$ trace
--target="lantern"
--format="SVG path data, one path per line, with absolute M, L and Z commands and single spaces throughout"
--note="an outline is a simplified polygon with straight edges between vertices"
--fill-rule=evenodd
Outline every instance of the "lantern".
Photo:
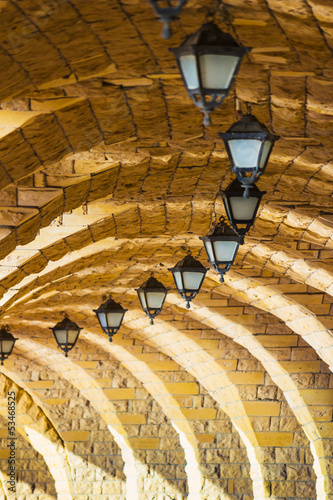
M 270 133 L 266 126 L 258 121 L 252 114 L 246 114 L 237 122 L 232 125 L 226 133 L 219 133 L 219 136 L 223 139 L 226 149 L 233 171 L 242 185 L 245 189 L 245 197 L 249 196 L 249 186 L 253 184 L 264 172 L 269 158 L 275 142 L 280 137 Z
M 68 353 L 75 345 L 78 339 L 79 334 L 82 329 L 75 323 L 70 320 L 67 314 L 66 314 L 64 319 L 60 322 L 56 324 L 53 328 L 49 328 L 53 331 L 54 336 L 59 347 L 65 352 L 65 356 L 68 357 Z
M 164 27 L 162 33 L 163 38 L 168 39 L 172 36 L 172 31 L 170 27 L 170 23 L 174 20 L 180 15 L 182 8 L 187 2 L 187 0 L 148 0 L 149 3 L 153 8 L 160 21 L 164 23 Z
M 267 192 L 265 191 L 260 191 L 255 184 L 249 186 L 250 194 L 246 199 L 244 196 L 244 189 L 237 178 L 233 181 L 224 192 L 220 192 L 229 221 L 233 229 L 240 235 L 245 235 L 254 223 L 255 217 L 259 207 L 262 196 Z
M 244 236 L 239 235 L 224 222 L 224 218 L 222 216 L 217 224 L 210 230 L 206 236 L 199 238 L 203 241 L 210 262 L 213 267 L 220 275 L 220 282 L 224 283 L 224 275 L 231 267 L 234 262 L 240 244 L 243 244 L 244 240 Z
M 100 325 L 102 329 L 109 337 L 109 341 L 112 342 L 112 336 L 117 333 L 121 325 L 126 311 L 121 305 L 117 303 L 110 297 L 96 310 L 94 310 L 99 321 Z M 103 299 L 105 300 L 105 296 Z
M 150 319 L 150 323 L 154 324 L 153 320 L 161 311 L 167 294 L 169 290 L 160 282 L 154 277 L 152 272 L 150 278 L 136 290 L 143 310 Z
M 220 105 L 229 92 L 235 77 L 240 67 L 244 55 L 251 50 L 250 48 L 240 47 L 231 35 L 221 31 L 213 22 L 204 24 L 196 33 L 188 36 L 181 46 L 170 50 L 175 55 L 180 72 L 188 93 L 196 106 L 201 108 L 204 114 L 204 125 L 210 125 L 210 113 Z
M 0 355 L 1 365 L 3 365 L 3 361 L 8 358 L 12 351 L 16 340 L 19 340 L 15 338 L 14 338 L 12 334 L 9 333 L 9 327 L 7 326 L 2 326 L 0 330 Z
M 172 272 L 173 276 L 178 292 L 187 303 L 186 308 L 189 309 L 191 300 L 195 298 L 201 287 L 208 268 L 205 268 L 198 260 L 194 259 L 190 251 L 185 258 L 178 262 L 174 268 L 167 269 Z

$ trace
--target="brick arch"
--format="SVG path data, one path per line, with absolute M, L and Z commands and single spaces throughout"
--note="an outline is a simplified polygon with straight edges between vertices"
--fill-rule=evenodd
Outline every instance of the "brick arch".
M 26 339 L 21 342 L 20 349 L 28 359 L 34 359 L 39 363 L 50 368 L 57 373 L 66 379 L 84 395 L 88 398 L 106 423 L 110 432 L 121 451 L 124 462 L 124 473 L 127 478 L 126 485 L 126 494 L 128 498 L 138 498 L 137 473 L 137 465 L 134 458 L 132 448 L 128 440 L 126 431 L 123 425 L 118 418 L 115 410 L 112 404 L 84 370 L 62 355 L 57 353 L 52 349 L 38 345 L 38 357 L 35 349 L 36 345 L 33 341 Z
M 198 380 L 211 394 L 213 398 L 221 407 L 229 417 L 237 430 L 243 436 L 245 446 L 247 450 L 251 469 L 251 477 L 253 481 L 255 489 L 255 498 L 261 498 L 265 491 L 265 487 L 261 469 L 262 466 L 260 461 L 262 457 L 261 449 L 258 444 L 250 422 L 244 409 L 237 388 L 229 378 L 228 373 L 224 368 L 214 361 L 212 357 L 194 341 L 186 339 L 186 336 L 180 333 L 168 325 L 168 335 L 174 337 L 179 337 L 176 350 L 184 348 L 189 349 L 187 355 L 184 359 L 173 352 L 172 347 L 170 353 L 168 346 L 163 346 L 164 342 L 156 344 L 161 352 L 164 352 L 182 366 Z M 48 366 L 64 376 L 70 381 L 72 380 L 69 374 L 68 363 L 73 364 L 72 362 L 65 358 L 60 354 L 45 354 L 49 349 L 43 348 L 39 343 L 39 348 L 43 353 L 42 363 L 47 363 Z M 23 342 L 25 355 L 30 357 L 32 348 L 34 342 L 26 340 L 22 340 L 20 347 L 21 350 Z M 194 365 L 193 374 L 189 367 L 191 364 L 190 357 L 196 354 L 199 350 L 200 362 L 198 365 Z M 133 319 L 131 327 L 136 331 L 136 337 L 140 331 L 139 339 L 141 334 L 145 331 L 136 325 L 137 320 L 142 326 L 142 320 Z M 210 381 L 207 385 L 204 373 L 210 373 L 211 369 L 215 374 L 215 379 Z M 80 369 L 80 376 L 84 377 L 84 382 L 85 386 L 89 384 L 89 374 L 83 374 L 84 370 Z M 93 389 L 87 389 L 87 398 L 93 399 Z M 73 381 L 74 387 L 79 382 Z M 57 362 L 50 360 L 57 358 Z M 92 404 L 96 404 L 96 401 L 92 400 Z M 67 367 L 64 370 L 62 364 Z M 85 389 L 81 391 L 85 395 Z M 78 367 L 74 365 L 76 371 Z M 83 384 L 79 384 L 80 389 Z M 113 415 L 113 419 L 117 418 Z
M 190 310 L 186 314 L 196 320 L 233 339 L 233 341 L 245 347 L 263 366 L 273 381 L 282 391 L 293 413 L 302 427 L 304 432 L 309 440 L 314 460 L 314 466 L 317 477 L 317 490 L 318 498 L 329 498 L 331 475 L 331 458 L 326 450 L 330 445 L 329 429 L 325 427 L 326 423 L 314 419 L 309 404 L 305 402 L 302 392 L 292 377 L 292 366 L 300 368 L 302 363 L 298 361 L 284 363 L 279 361 L 263 344 L 260 337 L 256 336 L 253 331 L 235 320 L 236 315 L 231 317 L 223 316 L 223 307 L 220 313 L 214 306 L 214 300 L 210 301 L 211 307 L 201 305 L 199 296 Z M 179 301 L 176 295 L 168 294 L 167 301 L 179 307 Z
M 73 489 L 71 472 L 63 442 L 55 428 L 45 414 L 43 409 L 37 405 L 27 391 L 12 380 L 10 370 L 5 369 L 7 375 L 1 372 L 0 377 L 1 398 L 5 401 L 5 405 L 0 407 L 0 413 L 7 419 L 7 394 L 10 390 L 15 392 L 17 403 L 15 409 L 17 421 L 17 429 L 24 438 L 28 440 L 34 449 L 41 454 L 55 482 L 55 487 L 59 498 L 63 500 L 68 500 L 72 497 Z

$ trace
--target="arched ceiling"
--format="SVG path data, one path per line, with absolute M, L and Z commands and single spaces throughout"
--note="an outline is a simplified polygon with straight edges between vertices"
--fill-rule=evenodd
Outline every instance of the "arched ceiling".
M 17 492 L 22 500 L 34 498 L 144 500 L 253 500 L 275 499 L 330 500 L 333 496 L 333 380 L 332 305 L 333 287 L 333 138 L 333 8 L 330 0 L 189 0 L 173 26 L 174 36 L 167 42 L 160 37 L 161 25 L 145 0 L 5 0 L 0 2 L 0 288 L 1 322 L 9 325 L 18 340 L 12 355 L 0 369 L 0 436 L 6 448 L 7 392 L 16 392 L 19 443 L 27 458 L 18 455 Z M 234 179 L 219 132 L 225 132 L 247 107 L 279 137 L 259 186 L 265 193 L 256 220 L 222 286 L 211 269 L 189 312 L 177 294 L 168 268 L 183 257 L 189 247 L 205 266 L 209 264 L 199 236 L 204 236 L 215 220 L 225 213 L 219 193 Z M 203 128 L 201 113 L 188 98 L 169 47 L 176 47 L 210 17 L 241 44 L 253 49 L 246 55 L 231 92 L 212 117 L 212 126 Z M 141 310 L 134 289 L 149 277 L 151 270 L 170 290 L 163 310 L 152 327 Z M 99 329 L 93 312 L 109 292 L 128 309 L 121 329 L 110 344 Z M 66 313 L 84 329 L 68 360 L 56 347 L 50 328 Z M 8 452 L 0 450 L 0 498 L 12 498 L 8 489 Z

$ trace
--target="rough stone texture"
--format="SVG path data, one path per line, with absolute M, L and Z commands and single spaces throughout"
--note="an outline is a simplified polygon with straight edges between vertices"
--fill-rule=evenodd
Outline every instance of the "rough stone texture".
M 169 42 L 160 37 L 161 25 L 145 0 L 53 0 L 0 0 L 0 170 L 0 315 L 18 339 L 12 355 L 0 370 L 0 498 L 14 498 L 6 488 L 7 453 L 7 391 L 14 387 L 17 394 L 18 460 L 17 500 L 94 500 L 221 500 L 288 500 L 333 500 L 333 403 L 333 347 L 332 342 L 333 264 L 332 143 L 333 10 L 329 0 L 258 0 L 188 0 Z M 225 211 L 219 193 L 233 179 L 224 146 L 216 133 L 226 130 L 248 108 L 276 134 L 281 135 L 258 186 L 266 191 L 258 216 L 222 286 L 211 270 L 189 312 L 175 291 L 169 269 L 190 249 L 207 266 L 209 261 L 199 239 Z M 168 47 L 176 47 L 212 15 L 219 26 L 252 49 L 243 62 L 232 91 L 212 117 L 212 127 L 203 128 L 201 113 L 189 100 Z M 162 312 L 152 327 L 142 313 L 134 291 L 152 272 L 171 289 Z M 101 304 L 103 294 L 110 293 L 128 309 L 122 327 L 110 344 L 98 328 L 93 310 Z M 57 348 L 50 329 L 66 313 L 84 329 L 67 360 Z

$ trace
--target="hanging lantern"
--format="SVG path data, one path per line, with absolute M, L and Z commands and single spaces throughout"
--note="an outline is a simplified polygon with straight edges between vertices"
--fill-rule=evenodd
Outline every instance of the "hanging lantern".
M 12 351 L 16 340 L 18 340 L 19 339 L 13 337 L 13 335 L 9 333 L 9 327 L 7 326 L 2 326 L 0 330 L 0 355 L 1 365 L 3 365 L 3 361 L 8 358 Z
M 220 275 L 220 282 L 224 283 L 224 275 L 231 267 L 234 262 L 240 244 L 243 244 L 244 240 L 244 236 L 239 235 L 224 222 L 224 218 L 222 216 L 217 224 L 210 230 L 206 236 L 199 238 L 203 241 L 210 262 L 213 267 Z
M 65 352 L 65 356 L 68 357 L 68 353 L 75 345 L 78 339 L 79 334 L 82 329 L 75 323 L 70 320 L 67 314 L 66 314 L 64 319 L 60 322 L 56 324 L 53 328 L 49 328 L 53 331 L 54 336 L 59 347 Z
M 245 197 L 249 197 L 249 186 L 253 184 L 264 172 L 274 145 L 275 141 L 279 139 L 279 136 L 271 134 L 265 125 L 261 123 L 251 114 L 246 114 L 237 122 L 232 125 L 226 133 L 219 133 L 219 136 L 223 139 L 226 149 L 233 171 L 242 185 L 245 189 Z
M 155 13 L 158 17 L 160 21 L 164 23 L 164 27 L 162 33 L 163 38 L 168 39 L 172 36 L 172 31 L 170 27 L 170 23 L 176 19 L 180 15 L 182 8 L 187 2 L 189 0 L 148 0 L 149 4 L 153 7 Z
M 210 22 L 205 24 L 195 33 L 188 36 L 181 46 L 170 50 L 175 55 L 180 72 L 188 93 L 196 106 L 201 108 L 204 114 L 204 125 L 210 125 L 210 113 L 220 105 L 229 92 L 235 77 L 240 67 L 244 55 L 251 50 L 250 48 L 240 47 L 231 35 L 221 31 L 214 23 Z
M 249 186 L 250 194 L 246 199 L 244 196 L 244 189 L 237 178 L 227 187 L 227 188 L 224 192 L 220 192 L 229 221 L 233 229 L 240 235 L 245 235 L 254 223 L 255 217 L 259 207 L 262 196 L 267 192 L 265 191 L 260 191 L 256 185 Z
M 167 294 L 170 288 L 166 288 L 161 282 L 159 282 L 154 276 L 152 272 L 150 278 L 136 290 L 143 310 L 150 319 L 150 323 L 154 324 L 153 320 L 161 311 Z
M 126 311 L 122 306 L 114 301 L 111 296 L 96 310 L 94 310 L 99 321 L 100 325 L 102 329 L 109 337 L 109 341 L 112 342 L 112 336 L 117 333 L 121 325 Z M 105 300 L 106 296 L 102 298 Z
M 174 268 L 167 269 L 172 272 L 177 289 L 182 298 L 187 302 L 186 308 L 189 309 L 191 300 L 195 298 L 201 287 L 208 268 L 205 268 L 198 260 L 194 259 L 190 250 L 185 258 L 178 262 Z

